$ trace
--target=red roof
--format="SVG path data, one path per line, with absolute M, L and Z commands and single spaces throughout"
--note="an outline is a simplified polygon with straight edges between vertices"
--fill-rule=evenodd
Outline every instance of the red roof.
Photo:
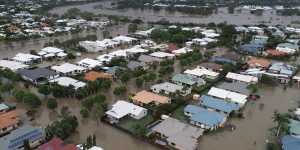
M 77 150 L 76 145 L 74 144 L 66 144 L 59 138 L 55 137 L 53 138 L 49 141 L 49 142 L 42 145 L 37 149 L 39 150 Z
M 178 49 L 177 45 L 174 43 L 169 43 L 168 46 L 168 51 L 171 52 Z
M 267 49 L 267 53 L 271 56 L 283 56 L 287 55 L 287 53 L 279 51 L 273 49 L 269 49 L 268 51 Z

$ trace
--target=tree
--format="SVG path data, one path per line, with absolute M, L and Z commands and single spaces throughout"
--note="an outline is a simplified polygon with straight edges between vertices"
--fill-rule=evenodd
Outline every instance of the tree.
M 127 91 L 126 86 L 122 85 L 117 87 L 116 87 L 113 92 L 115 95 L 119 95 L 118 96 L 123 94 Z
M 130 79 L 130 73 L 129 72 L 125 72 L 121 75 L 120 80 L 124 83 L 125 83 L 129 81 Z
M 53 110 L 53 109 L 57 108 L 57 101 L 54 99 L 49 99 L 47 103 L 47 106 L 48 108 Z
M 147 128 L 146 127 L 139 124 L 134 124 L 132 128 L 133 128 L 136 135 L 140 137 L 145 136 L 147 132 Z
M 51 93 L 51 91 L 48 85 L 40 85 L 38 88 L 38 92 L 42 94 L 46 97 Z
M 24 140 L 24 146 L 23 144 L 24 150 L 33 150 L 30 145 L 29 141 L 28 140 Z
M 76 117 L 74 116 L 65 116 L 59 121 L 55 121 L 51 124 L 46 127 L 45 130 L 46 135 L 46 139 L 50 140 L 51 139 L 55 136 L 60 138 L 64 140 L 65 139 L 69 137 L 75 131 L 78 126 L 78 121 Z
M 273 123 L 274 121 L 277 125 L 276 128 L 277 129 L 276 136 L 278 136 L 282 134 L 288 134 L 289 132 L 289 125 L 288 127 L 289 121 L 289 115 L 287 114 L 281 114 L 277 112 L 279 111 L 274 111 L 272 119 L 273 119 Z
M 94 114 L 97 121 L 98 124 L 100 120 L 104 113 L 104 108 L 102 104 L 97 103 L 95 107 L 95 111 Z
M 81 107 L 80 113 L 83 118 L 88 118 L 89 116 L 89 112 L 87 108 L 85 107 Z
M 137 87 L 142 87 L 144 83 L 144 82 L 143 78 L 139 78 L 141 77 L 137 78 L 136 77 L 136 82 L 135 82 Z
M 138 27 L 136 23 L 132 23 L 128 25 L 128 33 L 133 33 L 137 31 Z

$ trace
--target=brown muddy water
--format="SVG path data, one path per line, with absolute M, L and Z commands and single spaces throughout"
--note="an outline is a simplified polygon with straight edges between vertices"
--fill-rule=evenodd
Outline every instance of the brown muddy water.
M 199 150 L 228 150 L 232 149 L 237 150 L 265 150 L 265 143 L 268 138 L 269 133 L 268 129 L 276 125 L 272 122 L 272 116 L 274 111 L 277 110 L 280 112 L 288 112 L 288 109 L 296 108 L 300 97 L 299 89 L 294 87 L 284 90 L 282 86 L 277 86 L 275 87 L 265 87 L 260 89 L 261 99 L 255 102 L 249 102 L 244 111 L 245 119 L 231 119 L 228 121 L 236 126 L 236 130 L 232 131 L 223 131 L 206 135 L 205 135 L 200 139 Z M 56 111 L 52 111 L 46 108 L 46 104 L 44 102 L 42 106 L 38 111 L 36 118 L 31 124 L 45 127 L 59 116 L 59 110 L 64 106 L 68 106 L 70 112 L 78 118 L 80 123 L 76 133 L 75 133 L 67 140 L 74 143 L 81 143 L 85 141 L 87 136 L 94 134 L 97 136 L 97 144 L 101 145 L 106 150 L 115 150 L 119 149 L 130 150 L 158 150 L 159 148 L 148 143 L 143 142 L 125 133 L 106 124 L 99 122 L 99 123 L 93 119 L 82 119 L 80 113 L 80 101 L 72 99 L 60 99 L 58 108 Z M 125 99 L 127 95 L 120 97 L 115 97 L 111 92 L 107 92 L 106 95 L 110 104 L 119 99 Z M 24 115 L 26 111 L 26 107 L 19 104 L 17 106 L 19 113 Z M 128 87 L 129 93 L 133 93 L 142 90 L 133 86 L 131 86 Z M 130 85 L 134 85 L 133 83 L 129 83 Z M 113 85 L 114 88 L 117 85 Z
M 40 38 L 36 39 L 17 41 L 0 41 L 0 59 L 12 57 L 15 55 L 20 52 L 29 53 L 31 49 L 32 50 L 36 50 L 38 51 L 44 47 L 45 43 L 52 42 L 56 39 L 57 39 L 62 42 L 63 41 L 69 40 L 73 38 L 82 37 L 84 37 L 88 35 L 92 35 L 96 34 L 98 39 L 99 40 L 103 39 L 103 29 L 98 29 L 96 30 L 85 30 L 78 33 L 71 34 L 71 33 L 64 34 L 51 37 Z M 126 24 L 119 24 L 121 25 L 116 25 L 109 27 L 105 28 L 108 32 L 109 30 L 110 36 L 115 36 L 128 33 L 128 25 Z
M 145 22 L 154 22 L 159 21 L 163 19 L 167 20 L 173 23 L 196 23 L 203 24 L 212 22 L 219 23 L 226 22 L 230 24 L 242 25 L 257 24 L 263 23 L 271 25 L 278 25 L 276 24 L 284 25 L 288 25 L 292 22 L 300 20 L 300 16 L 282 16 L 276 15 L 275 10 L 268 10 L 264 11 L 262 16 L 258 16 L 251 14 L 249 10 L 244 10 L 238 11 L 234 14 L 229 14 L 227 8 L 218 8 L 218 13 L 206 16 L 198 15 L 193 15 L 177 12 L 170 12 L 163 9 L 159 10 L 147 9 L 124 9 L 120 10 L 112 8 L 111 3 L 116 2 L 113 0 L 109 0 L 111 1 L 106 0 L 101 2 L 91 3 L 82 5 L 66 6 L 58 7 L 51 10 L 50 13 L 58 14 L 61 15 L 65 13 L 68 9 L 73 8 L 78 8 L 83 11 L 87 11 L 99 14 L 125 16 L 129 17 L 131 19 L 135 19 L 139 18 Z M 103 6 L 100 8 L 96 6 Z

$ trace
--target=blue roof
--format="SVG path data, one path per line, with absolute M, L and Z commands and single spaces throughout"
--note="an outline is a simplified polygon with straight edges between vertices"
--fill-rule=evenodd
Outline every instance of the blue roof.
M 214 62 L 226 63 L 235 65 L 238 63 L 235 61 L 221 56 L 217 56 L 215 57 L 214 57 L 210 60 Z
M 202 124 L 204 124 L 211 127 L 217 126 L 221 123 L 222 123 L 225 118 L 225 116 L 219 113 L 212 111 L 207 110 L 204 108 L 198 106 L 192 105 L 187 105 L 184 109 L 185 112 L 190 112 L 188 113 L 192 114 L 192 115 L 190 119 L 192 121 L 198 122 Z
M 242 52 L 248 52 L 246 53 L 256 54 L 261 51 L 263 51 L 261 50 L 265 47 L 264 46 L 260 44 L 256 44 L 252 43 L 254 44 L 245 44 L 240 46 L 238 50 Z
M 205 106 L 209 108 L 211 108 L 222 111 L 223 112 L 229 113 L 233 111 L 239 110 L 239 108 L 240 108 L 238 104 L 233 103 L 229 102 L 227 102 L 224 100 L 212 97 L 213 96 L 204 95 L 200 97 L 201 103 L 201 105 Z
M 299 150 L 300 148 L 300 137 L 298 137 L 287 135 L 288 136 L 284 136 L 281 140 L 283 150 Z

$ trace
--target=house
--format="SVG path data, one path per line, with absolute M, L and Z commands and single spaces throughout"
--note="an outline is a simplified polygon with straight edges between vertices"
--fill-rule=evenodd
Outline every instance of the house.
M 241 107 L 237 104 L 232 102 L 223 101 L 225 100 L 221 99 L 206 95 L 202 95 L 199 99 L 200 103 L 201 106 L 210 110 L 211 110 L 224 113 L 224 114 L 228 115 L 232 112 L 238 111 L 240 108 Z
M 282 150 L 299 150 L 300 144 L 300 137 L 296 136 L 288 135 L 286 135 L 281 138 Z
M 24 144 L 24 141 L 28 141 L 30 146 L 33 148 L 38 146 L 44 141 L 45 137 L 45 133 L 43 128 L 30 126 L 31 125 L 24 125 L 13 131 L 9 134 L 1 138 L 0 137 L 0 142 L 1 148 L 5 149 L 6 150 L 17 150 L 22 148 Z
M 253 36 L 251 41 L 249 42 L 252 44 L 262 45 L 262 46 L 266 44 L 267 44 L 269 37 L 267 36 L 260 35 L 257 35 Z
M 206 63 L 201 63 L 199 66 L 208 70 L 211 70 L 215 72 L 221 72 L 223 69 L 222 65 L 211 62 L 204 62 Z
M 78 62 L 77 61 L 77 65 L 87 68 L 89 70 L 93 69 L 94 68 L 102 66 L 102 63 L 99 61 L 94 59 L 86 58 L 84 59 L 83 59 Z
M 233 52 L 228 52 L 230 53 L 227 53 L 221 56 L 214 56 L 213 59 L 212 57 L 210 61 L 218 63 L 227 64 L 237 65 L 237 64 L 242 62 L 242 60 L 241 56 Z
M 11 110 L 11 106 L 8 105 L 4 103 L 0 103 L 0 114 L 7 112 L 10 110 Z
M 127 65 L 127 69 L 128 68 L 131 70 L 141 69 L 146 70 L 149 68 L 147 64 L 143 62 L 133 61 L 129 61 Z
M 38 147 L 37 150 L 77 150 L 77 148 L 75 144 L 68 144 L 64 143 L 64 141 L 57 137 L 52 138 L 49 142 L 48 142 Z
M 163 96 L 150 92 L 144 90 L 142 91 L 141 91 L 135 94 L 136 95 L 132 97 L 132 99 L 135 104 L 142 105 L 146 105 L 154 103 L 156 105 L 165 104 L 169 104 L 171 103 L 171 99 L 169 97 Z
M 87 69 L 81 66 L 76 65 L 68 63 L 63 63 L 65 64 L 51 66 L 51 69 L 60 74 L 61 75 L 66 75 L 64 76 L 73 75 L 77 75 L 85 72 Z
M 27 65 L 19 62 L 7 60 L 0 60 L 0 69 L 8 69 L 14 72 L 15 72 L 20 69 L 24 69 L 30 67 Z
M 120 43 L 117 41 L 115 41 L 111 39 L 105 39 L 101 41 L 81 41 L 79 42 L 79 46 L 83 48 L 88 52 L 97 52 L 105 50 L 110 49 L 116 48 Z
M 184 109 L 184 114 L 189 117 L 190 123 L 193 125 L 198 126 L 206 130 L 214 130 L 218 128 L 223 126 L 226 121 L 226 116 L 220 113 L 214 111 L 210 111 L 204 108 L 194 105 L 187 105 Z
M 293 81 L 297 83 L 298 88 L 300 88 L 300 72 L 299 72 L 294 76 L 292 77 Z
M 256 68 L 267 69 L 271 64 L 272 63 L 268 60 L 263 58 L 252 57 L 251 56 L 247 62 L 248 67 L 251 68 Z
M 138 40 L 138 39 L 126 36 L 120 35 L 121 36 L 114 37 L 112 40 L 117 42 L 121 44 L 127 44 L 131 45 L 135 44 Z
M 299 46 L 295 44 L 289 43 L 281 43 L 277 45 L 276 50 L 282 52 L 290 54 L 294 54 L 294 53 L 299 51 Z
M 177 74 L 173 76 L 171 80 L 172 80 L 172 82 L 182 86 L 192 87 L 195 86 L 201 86 L 206 84 L 206 82 L 201 78 L 196 77 L 188 74 Z
M 142 48 L 141 49 L 141 45 L 137 45 L 133 47 L 125 50 L 128 55 L 131 56 L 135 56 L 139 54 L 143 54 L 149 52 L 149 50 Z
M 245 44 L 241 45 L 238 49 L 238 52 L 245 54 L 256 55 L 261 55 L 264 49 L 264 46 L 260 44 L 255 44 L 251 43 L 253 44 Z
M 177 93 L 183 96 L 189 95 L 191 92 L 191 88 L 184 88 L 184 86 L 179 85 L 168 82 L 163 82 L 165 83 L 154 84 L 156 85 L 151 86 L 151 90 L 155 93 L 159 93 L 158 94 L 162 93 L 168 95 L 173 94 L 177 94 Z
M 130 117 L 138 120 L 141 119 L 147 115 L 147 109 L 144 108 L 128 102 L 122 100 L 118 100 L 112 107 L 112 108 L 105 113 L 107 117 L 108 118 L 110 123 L 113 124 L 117 123 L 123 118 L 126 116 L 130 116 Z
M 148 55 L 150 56 L 164 60 L 165 59 L 172 59 L 176 56 L 173 54 L 159 51 L 158 52 L 154 52 Z
M 268 56 L 274 57 L 278 57 L 287 56 L 288 54 L 284 52 L 280 51 L 278 51 L 275 49 L 269 49 L 266 51 Z
M 275 78 L 279 80 L 282 83 L 287 83 L 289 82 L 291 77 L 296 73 L 297 69 L 297 68 L 291 65 L 285 64 L 287 63 L 279 62 L 273 62 L 266 72 L 264 74 Z
M 245 95 L 250 95 L 251 93 L 251 92 L 248 88 L 249 85 L 247 83 L 241 82 L 223 82 L 219 84 L 218 85 L 217 87 L 221 89 L 223 89 L 234 92 L 239 93 Z
M 247 101 L 247 97 L 249 96 L 241 94 L 234 92 L 233 92 L 226 90 L 214 87 L 213 87 L 209 90 L 208 95 L 218 98 L 219 98 L 233 102 L 239 104 L 241 107 L 244 106 Z
M 176 55 L 176 56 L 180 56 L 180 55 L 188 53 L 193 51 L 193 49 L 186 47 L 182 47 L 184 48 L 177 49 L 172 51 L 172 53 Z
M 258 82 L 258 78 L 254 76 L 240 74 L 236 73 L 228 72 L 226 76 L 226 79 L 231 81 L 234 82 L 241 82 L 249 84 L 257 84 Z
M 194 69 L 188 69 L 183 72 L 186 74 L 193 75 L 193 76 L 201 78 L 209 79 L 213 80 L 217 78 L 218 78 L 219 74 L 218 72 L 215 72 L 211 70 L 209 70 L 205 68 L 199 66 Z
M 288 124 L 289 128 L 289 132 L 291 135 L 300 136 L 300 121 L 295 120 L 291 119 L 289 119 L 289 126 Z
M 163 144 L 165 144 L 179 150 L 194 150 L 198 147 L 199 141 L 198 143 L 199 138 L 203 135 L 204 130 L 184 123 L 176 119 L 169 117 L 160 122 L 160 123 L 156 124 L 151 130 L 152 135 L 155 135 L 160 138 L 159 141 L 164 142 L 166 142 Z
M 54 79 L 60 76 L 54 71 L 50 70 L 46 68 L 36 68 L 34 69 L 22 69 L 17 71 L 17 72 L 24 80 L 29 81 L 34 84 L 43 84 L 50 80 Z
M 1 135 L 11 132 L 11 131 L 16 129 L 19 125 L 20 123 L 20 119 L 18 114 L 17 111 L 13 110 L 11 111 L 10 111 L 3 113 L 0 114 L 0 135 Z
M 60 59 L 64 59 L 67 55 L 62 49 L 54 47 L 46 47 L 42 49 L 41 50 L 41 51 L 37 53 L 40 56 L 44 58 L 49 58 L 56 57 Z
M 42 57 L 35 55 L 22 53 L 18 53 L 15 57 L 11 58 L 11 60 L 22 63 L 28 65 L 30 65 L 36 63 L 40 63 L 42 61 Z
M 98 79 L 104 79 L 113 80 L 113 75 L 108 73 L 102 72 L 91 71 L 86 73 L 85 74 L 84 79 L 88 81 L 92 81 L 92 82 L 97 80 Z
M 61 86 L 66 87 L 70 87 L 70 86 L 74 88 L 76 90 L 80 88 L 82 88 L 86 86 L 86 83 L 83 82 L 69 77 L 61 77 L 48 81 L 51 83 L 55 83 Z
M 153 65 L 152 64 L 161 62 L 162 60 L 158 58 L 147 55 L 141 55 L 138 57 L 138 61 L 145 63 L 149 65 Z

